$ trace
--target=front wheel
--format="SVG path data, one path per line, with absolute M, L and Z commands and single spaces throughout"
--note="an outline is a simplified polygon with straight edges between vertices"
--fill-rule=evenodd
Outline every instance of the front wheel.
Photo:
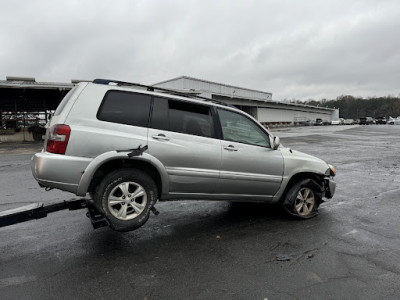
M 109 222 L 111 228 L 117 231 L 130 231 L 139 228 L 148 220 L 150 211 L 157 199 L 157 188 L 153 180 L 145 173 L 139 170 L 133 169 L 120 169 L 109 174 L 104 178 L 98 187 L 94 198 L 96 206 L 102 211 Z
M 291 215 L 303 219 L 307 219 L 316 216 L 318 213 L 318 208 L 322 200 L 322 194 L 320 186 L 312 179 L 304 179 L 295 183 L 289 190 L 283 202 L 284 209 Z

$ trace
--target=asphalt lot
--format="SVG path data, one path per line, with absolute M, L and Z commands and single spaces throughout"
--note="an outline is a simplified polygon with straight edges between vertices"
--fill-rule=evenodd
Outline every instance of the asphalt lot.
M 118 298 L 139 299 L 381 299 L 400 299 L 400 155 L 400 126 L 376 125 L 372 126 L 338 126 L 294 128 L 274 130 L 285 146 L 317 156 L 334 165 L 338 174 L 336 195 L 332 200 L 321 205 L 319 216 L 305 221 L 287 219 L 277 208 L 261 204 L 233 205 L 226 202 L 186 201 L 156 204 L 161 215 L 154 216 L 140 229 L 127 233 L 116 233 L 107 228 L 93 230 L 84 210 L 56 212 L 43 219 L 0 228 L 0 299 L 114 299 Z M 22 145 L 0 144 L 0 210 L 40 201 L 45 202 L 72 198 L 74 195 L 53 190 L 46 192 L 37 185 L 30 173 L 29 162 L 31 154 L 40 150 L 41 145 Z M 276 256 L 289 257 L 289 261 L 277 261 Z

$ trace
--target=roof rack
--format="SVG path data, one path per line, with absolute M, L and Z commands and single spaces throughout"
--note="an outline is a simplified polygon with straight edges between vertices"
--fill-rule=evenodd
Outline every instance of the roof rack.
M 190 98 L 195 98 L 215 103 L 226 106 L 233 107 L 233 106 L 227 103 L 221 101 L 217 101 L 209 98 L 198 96 L 199 95 L 188 94 L 174 90 L 145 85 L 137 83 L 133 83 L 121 81 L 105 79 L 96 79 L 92 82 L 96 84 L 110 85 L 110 84 L 118 86 L 133 86 L 137 87 L 146 88 L 147 90 L 152 92 L 157 91 L 165 92 L 171 94 L 185 97 Z

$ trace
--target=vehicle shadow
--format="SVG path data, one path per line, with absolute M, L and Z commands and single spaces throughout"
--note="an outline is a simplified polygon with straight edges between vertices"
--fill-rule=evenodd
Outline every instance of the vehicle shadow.
M 163 247 L 169 248 L 172 244 L 178 244 L 207 243 L 213 240 L 222 238 L 232 240 L 236 239 L 241 236 L 251 236 L 266 232 L 276 232 L 277 228 L 283 229 L 287 223 L 293 223 L 291 218 L 286 214 L 280 206 L 261 203 L 214 203 L 208 202 L 210 205 L 202 203 L 193 209 L 187 210 L 180 210 L 172 209 L 169 211 L 164 211 L 158 216 L 151 216 L 150 220 L 143 226 L 137 230 L 123 233 L 113 231 L 108 228 L 103 228 L 92 233 L 86 242 L 90 244 L 93 251 L 99 251 L 104 255 L 115 255 L 116 251 L 120 253 L 127 251 L 130 253 L 137 251 L 141 252 L 146 249 L 151 252 L 158 248 Z

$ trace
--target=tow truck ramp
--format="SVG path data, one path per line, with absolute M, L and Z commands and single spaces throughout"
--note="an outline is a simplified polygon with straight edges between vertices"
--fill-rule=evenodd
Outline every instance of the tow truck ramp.
M 31 204 L 13 209 L 2 211 L 0 211 L 0 228 L 32 220 L 39 219 L 46 217 L 50 213 L 51 213 L 67 209 L 70 210 L 88 209 L 87 215 L 91 220 L 94 229 L 95 229 L 109 225 L 105 217 L 94 207 L 93 202 L 89 199 L 82 198 L 80 199 L 73 199 L 60 201 L 52 203 L 46 204 L 40 202 Z

